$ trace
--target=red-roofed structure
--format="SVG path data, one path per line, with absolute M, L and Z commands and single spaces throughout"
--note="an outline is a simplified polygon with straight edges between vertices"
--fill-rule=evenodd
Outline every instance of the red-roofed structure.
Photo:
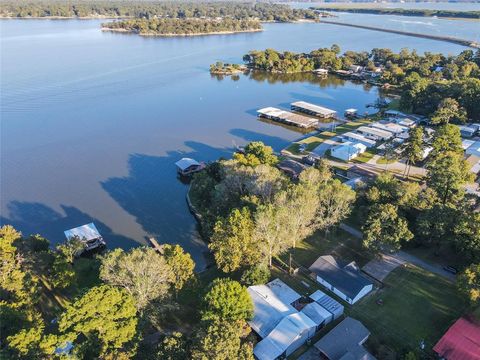
M 435 346 L 433 349 L 438 355 L 448 360 L 480 360 L 480 326 L 464 318 L 459 318 L 449 329 Z

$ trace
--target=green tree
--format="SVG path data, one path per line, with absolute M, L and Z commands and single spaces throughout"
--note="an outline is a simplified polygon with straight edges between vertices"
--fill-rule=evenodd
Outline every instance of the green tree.
M 241 209 L 234 209 L 226 219 L 220 218 L 215 225 L 209 248 L 213 251 L 216 262 L 218 268 L 225 272 L 235 271 L 242 266 L 248 266 L 253 264 L 258 261 L 259 255 L 256 244 L 253 237 L 254 223 L 249 209 L 245 207 Z
M 457 152 L 447 151 L 442 154 L 438 154 L 427 163 L 427 185 L 434 189 L 437 193 L 443 204 L 456 202 L 463 197 L 464 192 L 463 188 L 465 184 L 473 180 L 473 175 L 469 170 L 469 164 L 463 159 L 463 155 Z
M 171 335 L 165 336 L 158 346 L 157 359 L 162 360 L 184 360 L 188 358 L 187 351 L 187 342 L 183 334 L 174 331 Z
M 54 288 L 59 289 L 63 289 L 67 288 L 71 286 L 75 283 L 76 277 L 75 271 L 72 266 L 63 256 L 59 254 L 55 254 L 54 259 L 50 273 L 50 279 L 52 284 Z
M 252 349 L 247 347 L 242 346 L 241 341 L 242 332 L 241 325 L 235 321 L 215 321 L 206 323 L 197 333 L 193 344 L 191 356 L 191 360 L 223 360 L 242 359 L 249 360 L 253 357 L 251 353 Z M 247 354 L 250 350 L 250 355 Z
M 85 243 L 81 241 L 81 240 L 78 236 L 74 236 L 74 237 L 69 238 L 66 242 L 57 246 L 57 250 L 65 257 L 66 261 L 72 264 L 73 264 L 75 257 L 81 254 L 85 247 Z
M 453 230 L 455 246 L 465 257 L 471 261 L 480 261 L 480 214 L 467 209 L 466 211 L 462 212 L 460 216 L 455 217 L 455 222 Z
M 20 332 L 7 338 L 8 347 L 14 351 L 20 358 L 33 359 L 44 359 L 53 356 L 58 340 L 56 336 L 52 334 L 45 334 L 43 325 L 21 330 Z
M 245 286 L 260 285 L 267 283 L 271 275 L 269 268 L 265 264 L 260 264 L 251 267 L 245 270 L 241 277 L 241 281 Z
M 404 152 L 406 163 L 404 175 L 408 178 L 410 170 L 412 165 L 419 161 L 423 159 L 424 143 L 424 135 L 423 128 L 418 126 L 410 129 L 409 132 L 409 137 L 405 143 L 404 148 Z
M 253 316 L 253 304 L 247 289 L 238 282 L 227 278 L 220 278 L 213 281 L 208 292 L 204 298 L 204 309 L 202 312 L 202 320 L 221 321 L 225 321 L 234 322 L 242 320 L 250 320 Z
M 460 123 L 464 123 L 466 121 L 467 117 L 466 111 L 459 104 L 455 99 L 449 98 L 444 98 L 440 103 L 437 109 L 431 118 L 431 123 L 437 125 L 442 125 L 447 124 L 452 121 Z
M 174 275 L 172 269 L 168 264 L 164 257 L 159 255 L 153 248 L 143 247 L 137 247 L 126 252 L 122 249 L 116 249 L 110 252 L 102 258 L 102 262 L 100 270 L 100 278 L 109 284 L 123 287 L 135 300 L 136 305 L 139 310 L 142 310 L 154 300 L 162 299 L 170 295 L 169 291 L 174 280 Z
M 407 221 L 398 215 L 397 207 L 391 204 L 379 204 L 381 205 L 374 206 L 370 212 L 363 228 L 364 234 L 363 244 L 366 248 L 374 253 L 379 253 L 383 250 L 391 250 L 398 251 L 401 247 L 401 243 L 412 239 L 413 235 L 408 228 Z
M 457 214 L 456 210 L 450 206 L 437 203 L 430 208 L 421 211 L 416 221 L 416 233 L 424 245 L 435 245 L 438 251 L 444 244 L 451 244 L 453 236 L 452 232 Z
M 137 321 L 135 301 L 133 297 L 124 289 L 107 285 L 104 285 L 92 288 L 84 295 L 76 301 L 67 307 L 65 312 L 60 316 L 59 323 L 59 331 L 65 334 L 73 341 L 79 341 L 81 335 L 85 336 L 87 339 L 92 338 L 97 339 L 101 345 L 101 353 L 106 354 L 116 351 L 124 347 L 133 339 L 136 334 Z
M 178 291 L 182 289 L 186 283 L 194 277 L 194 273 L 195 263 L 191 257 L 190 254 L 185 252 L 181 246 L 177 245 L 173 245 L 165 244 L 163 247 L 163 254 L 165 258 L 167 264 L 170 268 L 174 278 L 173 281 L 173 285 L 176 291 Z
M 452 124 L 447 124 L 438 128 L 433 137 L 432 141 L 432 145 L 433 149 L 430 158 L 434 158 L 437 156 L 449 151 L 458 153 L 463 155 L 462 140 L 459 127 Z
M 10 225 L 6 225 L 0 228 L 0 301 L 5 301 L 14 308 L 31 307 L 37 302 L 38 282 L 37 278 L 33 276 L 31 272 L 25 270 L 23 266 L 25 259 L 19 251 L 16 246 L 22 239 L 21 233 L 17 231 Z
M 318 194 L 319 202 L 316 214 L 314 220 L 316 229 L 327 230 L 349 216 L 352 209 L 352 206 L 356 196 L 355 192 L 349 187 L 343 184 L 339 180 L 335 179 L 330 181 L 324 186 L 320 187 Z
M 273 149 L 269 146 L 264 145 L 264 143 L 259 141 L 255 141 L 249 143 L 244 150 L 244 154 L 240 153 L 235 153 L 234 158 L 240 163 L 247 166 L 256 166 L 260 164 L 269 165 L 275 165 L 278 161 L 277 156 L 273 154 Z
M 289 214 L 287 207 L 276 207 L 270 203 L 258 206 L 255 216 L 255 224 L 254 239 L 258 244 L 259 252 L 268 263 L 271 268 L 273 257 L 287 250 L 292 244 L 291 234 L 290 230 L 285 226 L 285 222 Z
M 480 264 L 473 264 L 468 267 L 458 276 L 457 281 L 458 286 L 461 292 L 465 294 L 466 298 L 469 300 L 472 305 L 480 304 Z

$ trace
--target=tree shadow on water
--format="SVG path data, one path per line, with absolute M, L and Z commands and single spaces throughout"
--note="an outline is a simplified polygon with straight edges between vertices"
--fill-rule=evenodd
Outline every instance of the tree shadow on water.
M 49 207 L 40 203 L 13 201 L 7 205 L 8 217 L 0 216 L 0 223 L 12 225 L 26 236 L 37 233 L 48 239 L 53 246 L 66 240 L 63 231 L 92 222 L 94 222 L 99 231 L 106 241 L 109 248 L 129 248 L 140 245 L 137 242 L 124 236 L 114 233 L 112 229 L 107 226 L 99 220 L 87 214 L 72 206 L 61 205 L 64 215 Z
M 197 230 L 197 224 L 194 218 L 190 213 L 186 201 L 186 194 L 189 186 L 177 178 L 175 163 L 183 157 L 190 157 L 200 161 L 214 160 L 220 157 L 229 157 L 233 154 L 231 149 L 217 149 L 201 143 L 191 141 L 184 143 L 192 150 L 187 152 L 173 151 L 169 152 L 164 156 L 156 156 L 141 154 L 131 154 L 128 161 L 129 176 L 109 178 L 101 183 L 102 188 L 127 212 L 136 218 L 137 223 L 141 225 L 147 236 L 153 236 L 161 243 L 180 244 L 186 251 L 190 252 L 198 267 L 203 267 L 205 260 L 203 255 L 207 250 L 206 245 L 199 236 Z

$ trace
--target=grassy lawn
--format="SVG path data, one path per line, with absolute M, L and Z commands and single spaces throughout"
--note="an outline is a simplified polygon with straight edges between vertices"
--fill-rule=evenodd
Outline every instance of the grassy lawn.
M 300 155 L 301 153 L 299 149 L 300 144 L 307 144 L 306 149 L 308 152 L 312 151 L 319 145 L 326 140 L 338 135 L 351 131 L 353 131 L 357 128 L 363 125 L 367 125 L 373 121 L 369 119 L 360 119 L 362 120 L 353 121 L 345 123 L 336 127 L 335 132 L 328 131 L 324 131 L 320 133 L 305 138 L 288 146 L 285 150 L 295 155 Z
M 375 153 L 375 152 L 371 150 L 368 150 L 363 153 L 360 154 L 360 155 L 353 159 L 353 162 L 362 163 L 366 163 L 372 159 L 374 157 Z
M 295 249 L 292 249 L 281 257 L 284 262 L 288 262 L 290 252 L 294 261 L 307 268 L 320 256 L 329 254 L 347 261 L 355 261 L 361 266 L 367 263 L 370 259 L 369 255 L 362 248 L 360 240 L 352 236 L 346 232 L 340 229 L 334 229 L 327 234 L 319 231 L 315 233 L 303 241 L 297 244 Z
M 428 272 L 422 269 L 410 265 L 395 269 L 385 280 L 385 287 L 379 290 L 348 310 L 350 315 L 362 321 L 376 339 L 399 353 L 418 348 L 421 340 L 425 340 L 425 349 L 429 351 L 453 322 L 462 314 L 466 307 L 454 284 L 437 275 Z M 380 306 L 375 303 L 380 297 L 384 303 Z
M 397 159 L 388 159 L 382 156 L 377 159 L 376 164 L 390 164 L 394 163 L 398 161 Z

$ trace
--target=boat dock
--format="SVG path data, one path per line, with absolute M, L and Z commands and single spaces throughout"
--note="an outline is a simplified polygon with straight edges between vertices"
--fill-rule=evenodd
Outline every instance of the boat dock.
M 157 241 L 154 237 L 148 237 L 148 240 L 153 248 L 160 254 L 163 254 L 163 248 Z
M 317 105 L 302 101 L 298 101 L 291 104 L 291 110 L 322 118 L 330 118 L 335 116 L 336 111 L 328 108 Z
M 318 125 L 318 119 L 313 118 L 303 115 L 294 113 L 289 111 L 285 111 L 277 108 L 271 107 L 267 107 L 258 110 L 257 112 L 259 117 L 262 117 L 271 120 L 307 129 L 314 127 Z

